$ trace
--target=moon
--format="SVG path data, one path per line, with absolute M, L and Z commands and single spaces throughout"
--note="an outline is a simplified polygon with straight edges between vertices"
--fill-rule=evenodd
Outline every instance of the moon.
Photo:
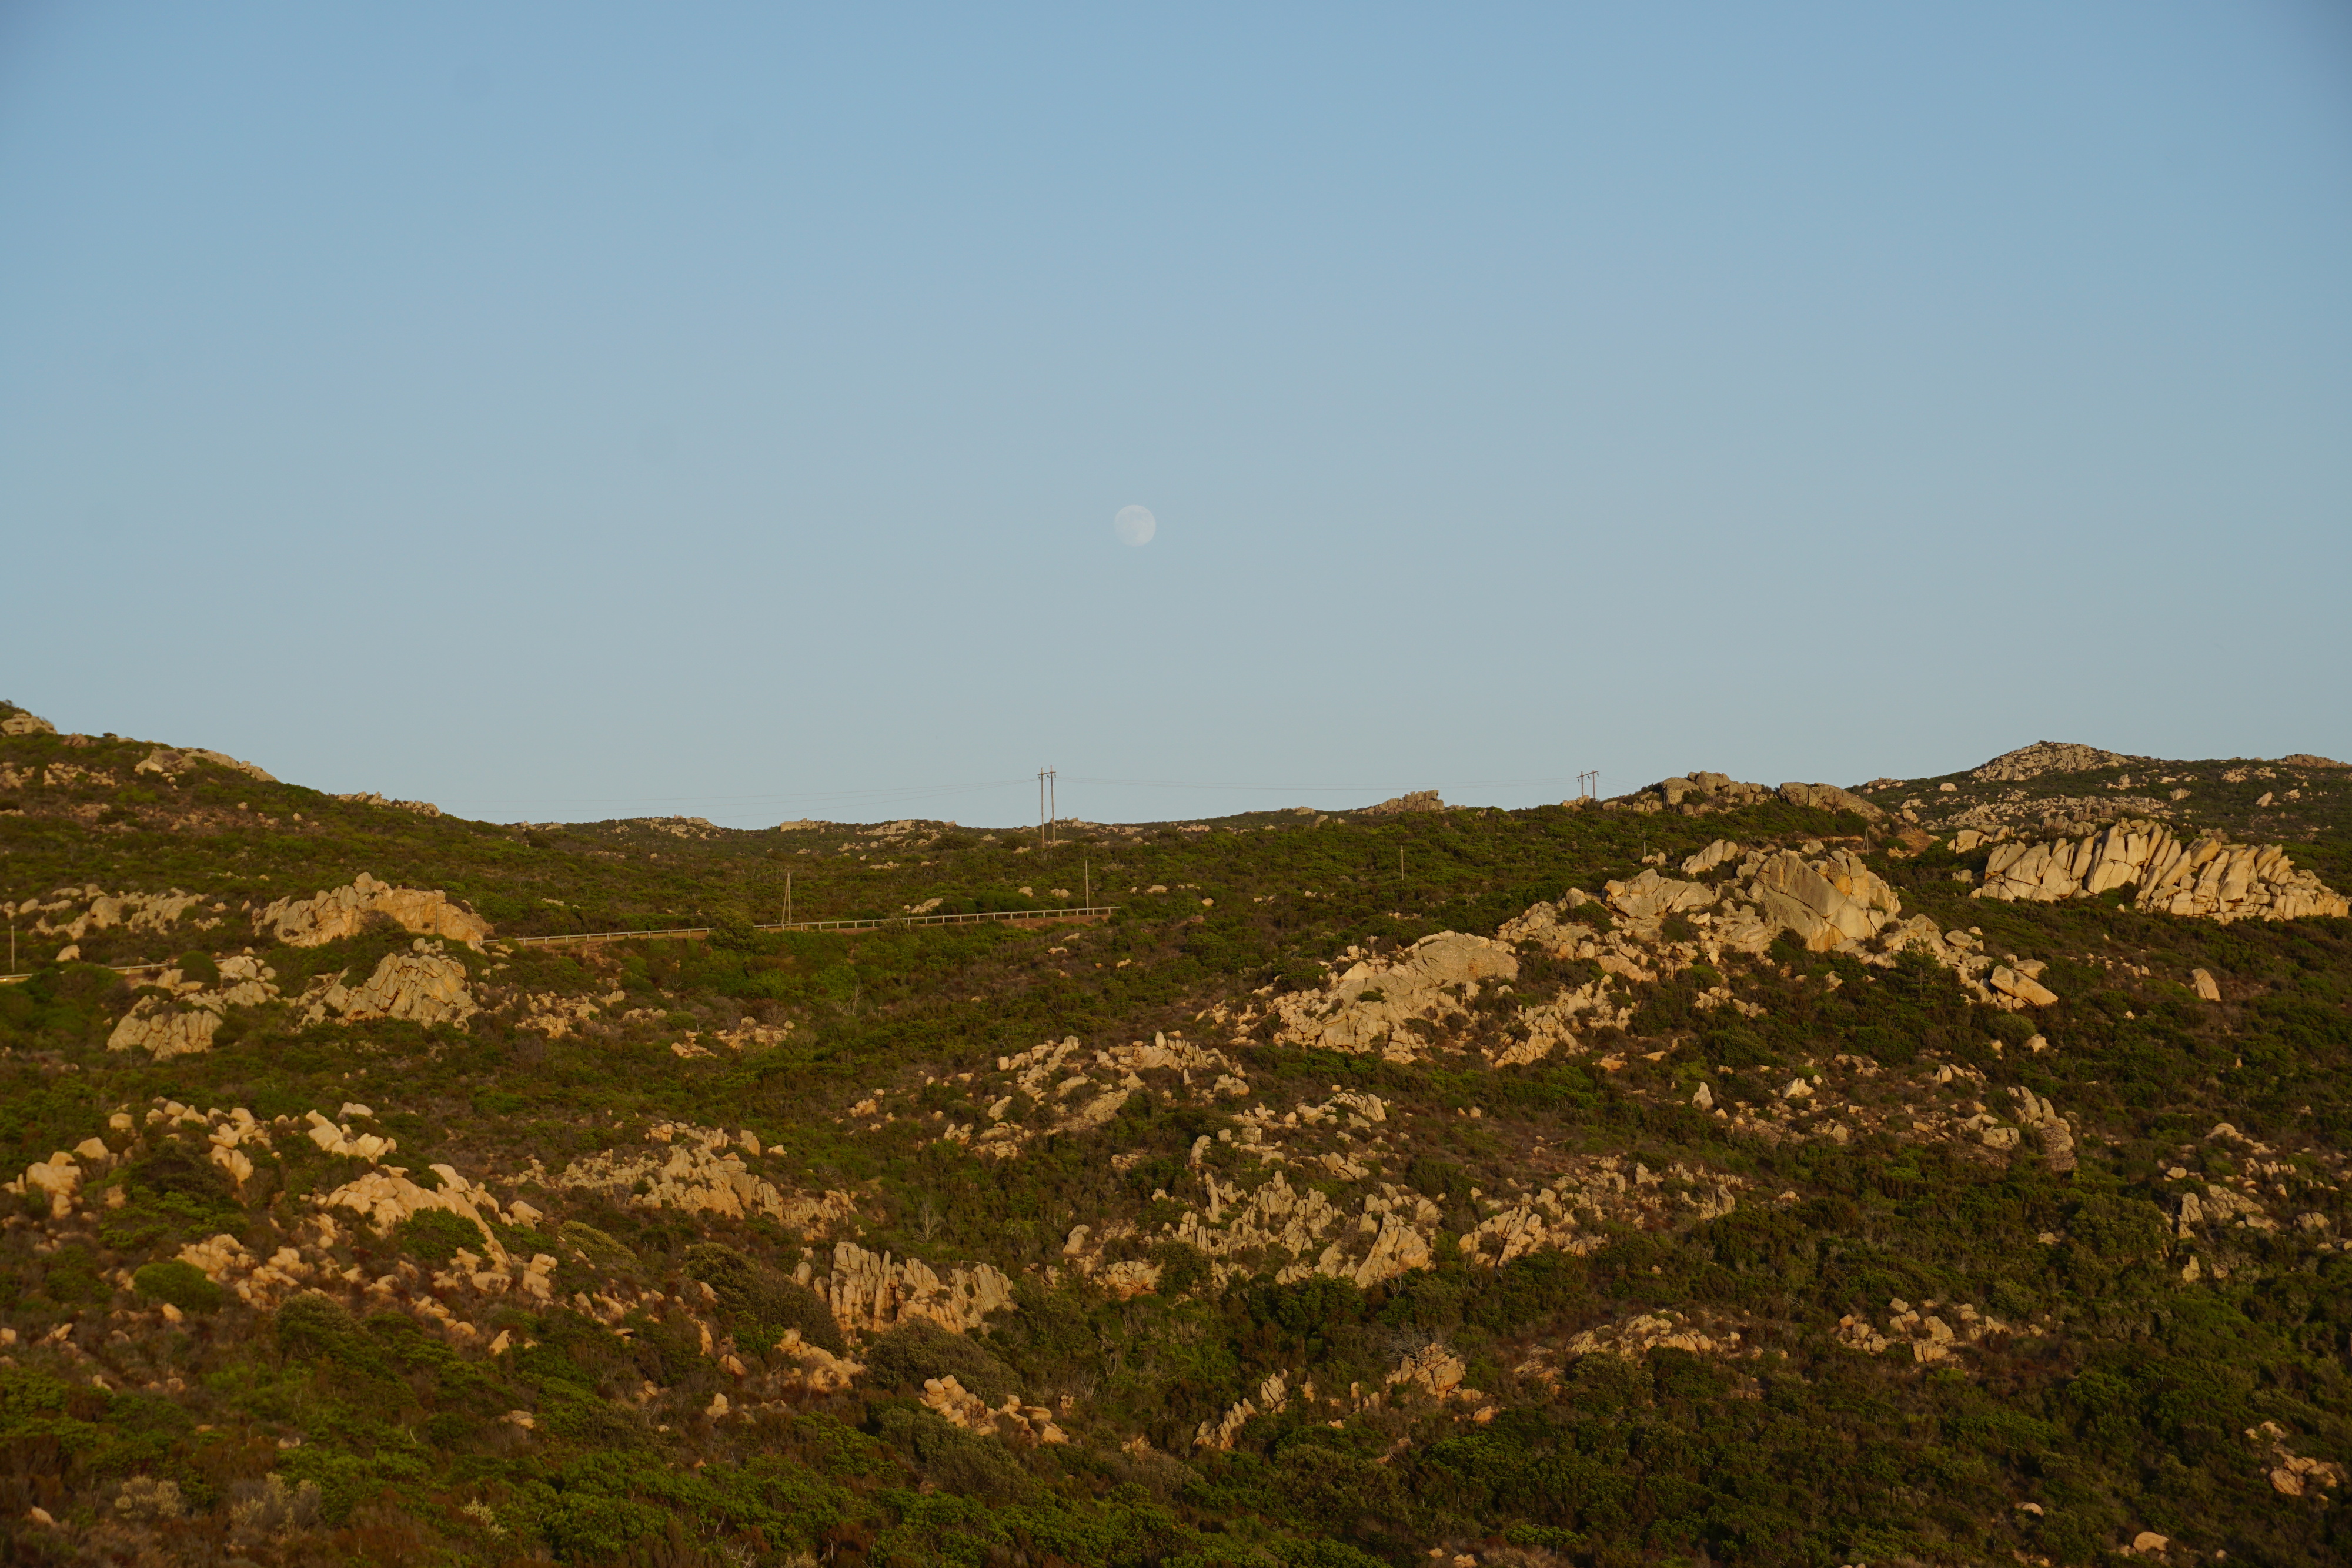
M 1150 544 L 1156 533 L 1156 519 L 1152 512 L 1140 505 L 1129 505 L 1119 509 L 1113 520 L 1114 529 L 1122 541 L 1131 547 L 1140 547 Z

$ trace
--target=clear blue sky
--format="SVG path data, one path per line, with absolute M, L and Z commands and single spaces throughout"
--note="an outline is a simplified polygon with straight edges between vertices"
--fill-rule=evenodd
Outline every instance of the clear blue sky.
M 1420 785 L 1496 804 L 1559 799 L 1588 767 L 1612 793 L 1697 767 L 1771 781 L 1943 772 L 2040 737 L 2175 757 L 2352 750 L 2352 6 L 2315 3 L 1164 7 L 16 4 L 0 10 L 0 692 L 60 724 L 226 748 L 301 783 L 416 797 L 497 821 L 680 812 L 750 826 L 800 815 L 1025 821 L 1034 785 L 902 796 L 856 793 L 1061 773 L 1065 813 L 1123 820 L 1365 800 Z M 1132 503 L 1158 515 L 1152 543 L 1123 545 L 1111 517 Z

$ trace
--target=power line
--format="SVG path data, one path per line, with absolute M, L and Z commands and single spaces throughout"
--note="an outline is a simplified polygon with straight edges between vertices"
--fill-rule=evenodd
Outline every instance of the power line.
M 1004 789 L 1030 780 L 1015 778 L 965 782 L 835 789 L 788 790 L 707 795 L 676 795 L 659 792 L 589 797 L 537 795 L 501 797 L 439 796 L 450 805 L 500 806 L 637 805 L 650 809 L 667 806 L 909 801 Z M 1444 791 L 1493 789 L 1577 788 L 1579 794 L 1596 793 L 1597 773 L 1578 775 L 1573 781 L 1559 777 L 1510 779 L 1342 781 L 1308 782 L 1159 779 L 1074 776 L 1073 782 L 1102 789 L 1257 792 L 1262 794 L 1378 793 L 1432 788 Z M 1036 774 L 1044 799 L 1040 813 L 1049 842 L 1058 816 L 1055 799 L 1057 773 L 1049 768 Z
M 1301 792 L 1332 790 L 1374 790 L 1434 787 L 1440 790 L 1494 788 L 1528 788 L 1563 785 L 1571 781 L 1559 778 L 1492 780 L 1440 780 L 1433 786 L 1427 780 L 1402 783 L 1394 780 L 1381 782 L 1277 783 L 1247 781 L 1190 781 L 1154 779 L 1105 779 L 1074 776 L 1074 783 L 1109 787 L 1231 790 L 1242 789 L 1277 792 Z
M 441 796 L 443 800 L 469 804 L 583 804 L 667 801 L 686 804 L 780 800 L 911 798 L 1006 788 L 1026 782 L 1025 779 L 1015 778 L 970 783 L 882 787 L 856 789 L 772 791 L 747 794 L 691 796 L 657 793 L 597 797 L 559 797 L 538 795 L 520 797 L 485 797 Z

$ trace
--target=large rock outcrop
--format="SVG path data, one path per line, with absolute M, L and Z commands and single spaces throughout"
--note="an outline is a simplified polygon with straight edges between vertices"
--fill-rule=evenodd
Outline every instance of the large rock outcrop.
M 1972 1348 L 1990 1336 L 2011 1333 L 2011 1325 L 1965 1301 L 1949 1310 L 1949 1319 L 1916 1309 L 1898 1297 L 1888 1301 L 1889 1315 L 1887 1331 L 1880 1333 L 1867 1315 L 1853 1314 L 1842 1317 L 1834 1335 L 1836 1342 L 1852 1350 L 1874 1355 L 1907 1348 L 1916 1363 L 1930 1364 L 1949 1359 L 1956 1351 Z
M 1636 920 L 1658 920 L 1669 915 L 1707 907 L 1717 901 L 1717 891 L 1700 883 L 1669 880 L 1654 869 L 1647 869 L 1631 880 L 1608 882 L 1603 888 L 1610 906 L 1619 914 Z
M 1783 851 L 1766 859 L 1748 883 L 1760 911 L 1780 927 L 1794 932 L 1811 951 L 1830 951 L 1869 939 L 1897 916 L 1901 904 L 1892 889 L 1853 852 L 1840 848 L 1811 862 L 1797 852 Z
M 1314 1277 L 1347 1278 L 1364 1289 L 1429 1264 L 1441 1211 L 1425 1197 L 1384 1182 L 1379 1194 L 1367 1194 L 1352 1218 L 1314 1186 L 1294 1186 L 1278 1168 L 1271 1178 L 1249 1194 L 1207 1175 L 1208 1207 L 1189 1210 L 1167 1231 L 1171 1239 L 1192 1248 L 1211 1260 L 1211 1275 L 1219 1288 L 1236 1274 L 1247 1274 L 1253 1265 L 1274 1264 L 1276 1281 L 1286 1283 Z
M 1437 789 L 1428 789 L 1410 792 L 1364 809 L 1363 815 L 1373 816 L 1427 811 L 1443 811 L 1448 809 Z
M 1839 787 L 1820 783 L 1783 782 L 1777 791 L 1781 800 L 1791 805 L 1835 812 L 1853 813 L 1871 821 L 1882 821 L 1886 815 L 1885 810 L 1860 795 Z
M 1564 1348 L 1567 1356 L 1577 1358 L 1593 1354 L 1609 1354 L 1637 1362 L 1657 1348 L 1678 1350 L 1696 1355 L 1730 1356 L 1740 1353 L 1743 1335 L 1737 1330 L 1719 1330 L 1711 1333 L 1679 1312 L 1638 1314 L 1604 1323 L 1576 1334 Z
M 1007 1395 L 1001 1408 L 991 1408 L 977 1396 L 965 1389 L 954 1375 L 925 1380 L 922 1403 L 951 1425 L 972 1432 L 996 1436 L 1016 1446 L 1064 1445 L 1070 1439 L 1052 1418 L 1052 1411 L 1045 1406 L 1024 1406 L 1016 1396 Z
M 2041 741 L 2004 753 L 1972 770 L 1970 777 L 1983 782 L 2022 782 L 2051 773 L 2074 773 L 2140 763 L 2150 760 L 2079 744 Z
M 332 795 L 331 799 L 347 803 L 370 805 L 406 811 L 430 818 L 438 818 L 444 814 L 436 805 L 431 802 L 389 799 L 378 792 L 364 791 Z
M 1269 1375 L 1260 1383 L 1255 1398 L 1245 1397 L 1230 1406 L 1222 1417 L 1201 1422 L 1194 1432 L 1193 1444 L 1198 1448 L 1219 1451 L 1230 1451 L 1243 1425 L 1261 1414 L 1282 1414 L 1289 1405 L 1288 1375 L 1279 1372 Z
M 1769 786 L 1735 780 L 1719 772 L 1698 770 L 1682 776 L 1666 778 L 1621 800 L 1605 802 L 1605 809 L 1629 809 L 1645 813 L 1669 810 L 1695 815 L 1755 804 L 1771 799 L 1773 791 Z
M 1014 1306 L 1012 1280 L 992 1265 L 951 1266 L 944 1278 L 919 1259 L 895 1260 L 887 1252 L 872 1252 L 850 1241 L 835 1245 L 828 1272 L 821 1278 L 805 1260 L 794 1275 L 799 1282 L 817 1291 L 844 1329 L 853 1333 L 877 1333 L 907 1321 L 927 1321 L 958 1334 L 981 1326 L 988 1314 Z
M 1517 978 L 1519 965 L 1508 946 L 1493 939 L 1448 931 L 1426 936 L 1393 956 L 1359 956 L 1319 991 L 1304 991 L 1276 998 L 1273 1007 L 1282 1019 L 1281 1036 L 1287 1042 L 1359 1055 L 1379 1051 L 1388 1061 L 1409 1061 L 1422 1054 L 1419 1038 L 1407 1027 L 1413 1019 L 1434 1020 L 1464 1011 L 1484 984 Z
M 1465 1017 L 1485 987 L 1518 978 L 1515 946 L 1531 942 L 1559 957 L 1592 959 L 1605 977 L 1519 1013 L 1517 1042 L 1490 1059 L 1503 1066 L 1540 1059 L 1573 1033 L 1570 1019 L 1587 1011 L 1622 1026 L 1623 1013 L 1607 1001 L 1605 976 L 1654 981 L 1667 920 L 1685 916 L 1696 938 L 1689 952 L 1763 954 L 1782 930 L 1794 932 L 1811 951 L 1854 950 L 1890 929 L 1901 912 L 1895 893 L 1849 849 L 1763 852 L 1720 841 L 1685 863 L 1702 874 L 1738 862 L 1731 878 L 1713 883 L 1670 878 L 1649 867 L 1633 878 L 1606 883 L 1604 901 L 1573 888 L 1559 904 L 1541 903 L 1501 926 L 1495 940 L 1450 931 L 1433 935 L 1392 956 L 1367 956 L 1349 948 L 1347 967 L 1320 988 L 1275 996 L 1263 1004 L 1283 1042 L 1410 1063 L 1429 1053 L 1428 1039 Z M 1611 933 L 1561 917 L 1576 907 L 1604 903 L 1617 921 Z M 1244 1030 L 1261 1009 L 1250 1005 L 1234 1020 Z
M 254 917 L 257 933 L 293 947 L 313 946 L 359 935 L 375 915 L 384 916 L 414 935 L 446 937 L 476 946 L 492 934 L 490 924 L 438 891 L 394 887 L 362 873 L 350 884 L 298 900 L 289 897 L 270 904 Z
M 490 1226 L 482 1218 L 485 1211 L 495 1217 L 500 1212 L 495 1197 L 485 1187 L 471 1184 L 448 1164 L 436 1164 L 429 1168 L 441 1179 L 438 1187 L 429 1188 L 409 1180 L 404 1170 L 383 1168 L 373 1169 L 315 1200 L 323 1208 L 342 1207 L 358 1213 L 380 1236 L 415 1214 L 436 1210 L 449 1213 L 472 1224 L 480 1231 L 486 1255 L 501 1268 L 508 1266 L 508 1256 Z
M 133 768 L 134 774 L 158 774 L 173 780 L 196 762 L 208 763 L 262 782 L 277 782 L 273 776 L 257 766 L 220 752 L 201 747 L 173 748 L 158 747 L 154 748 Z
M 207 1051 L 228 1008 L 258 1006 L 277 997 L 276 972 L 251 956 L 233 956 L 219 960 L 220 984 L 213 988 L 182 983 L 179 969 L 165 970 L 160 983 L 173 997 L 144 997 L 119 1021 L 108 1039 L 108 1051 L 146 1050 L 156 1061 Z
M 106 1044 L 110 1051 L 145 1050 L 157 1061 L 208 1051 L 221 1021 L 221 1012 L 158 997 L 141 999 L 116 1025 Z
M 1781 930 L 1794 932 L 1811 951 L 1829 951 L 1848 947 L 1874 936 L 1900 914 L 1899 898 L 1853 852 L 1842 848 L 1810 857 L 1794 850 L 1743 852 L 1736 842 L 1721 840 L 1683 862 L 1685 873 L 1703 875 L 1738 862 L 1732 878 L 1717 884 L 1667 878 L 1652 867 L 1634 878 L 1605 883 L 1606 903 L 1632 935 L 1643 941 L 1656 941 L 1661 922 L 1672 915 L 1701 915 L 1713 946 L 1759 955 Z M 1506 934 L 1520 929 L 1520 921 L 1505 927 Z
M 2184 842 L 2164 826 L 2148 821 L 2126 821 L 2084 838 L 1999 844 L 1992 849 L 1981 884 L 1972 895 L 2007 902 L 2053 902 L 2137 885 L 2137 906 L 2144 910 L 2229 921 L 2251 918 L 2275 920 L 2352 914 L 2352 904 L 2323 883 L 2315 873 L 2294 869 L 2282 847 L 2233 844 L 2215 835 Z
M 807 1238 L 856 1224 L 858 1213 L 849 1194 L 830 1190 L 816 1197 L 781 1189 L 749 1167 L 745 1155 L 757 1155 L 761 1145 L 750 1131 L 730 1135 L 725 1130 L 662 1123 L 649 1135 L 667 1149 L 604 1152 L 572 1162 L 556 1180 L 558 1186 L 606 1193 L 624 1204 L 720 1216 L 732 1220 L 764 1215 Z
M 1687 815 L 1700 815 L 1759 804 L 1776 798 L 1793 806 L 1857 814 L 1873 822 L 1884 819 L 1885 810 L 1856 793 L 1828 784 L 1789 782 L 1774 788 L 1759 783 L 1738 781 L 1720 772 L 1696 770 L 1685 775 L 1663 779 L 1621 800 L 1607 802 L 1608 809 L 1629 809 L 1648 813 L 1669 810 Z
M 403 1019 L 422 1024 L 452 1023 L 463 1028 L 465 1020 L 479 1009 L 468 986 L 463 963 L 431 950 L 421 937 L 413 951 L 387 954 L 363 985 L 347 988 L 341 974 L 305 998 L 304 1024 L 328 1021 L 348 1023 L 381 1019 Z
M 1713 1219 L 1734 1211 L 1746 1180 L 1739 1176 L 1677 1164 L 1655 1174 L 1640 1161 L 1626 1162 L 1614 1155 L 1584 1161 L 1538 1191 L 1496 1209 L 1458 1239 L 1462 1258 L 1474 1266 L 1493 1268 L 1537 1251 L 1558 1250 L 1587 1255 L 1600 1248 L 1625 1225 L 1653 1228 L 1695 1220 Z
M 93 932 L 121 927 L 131 932 L 165 933 L 204 904 L 204 895 L 188 894 L 175 888 L 163 893 L 108 894 L 94 887 L 59 890 L 57 903 L 40 904 L 28 901 L 16 907 L 18 915 L 40 912 L 31 930 L 43 935 L 61 935 L 77 945 Z M 51 918 L 73 911 L 69 918 Z
M 1698 769 L 1678 779 L 1668 779 L 1653 787 L 1669 806 L 1677 806 L 1695 794 L 1717 805 L 1727 808 L 1758 803 L 1769 798 L 1772 792 L 1768 786 L 1734 780 L 1723 773 Z

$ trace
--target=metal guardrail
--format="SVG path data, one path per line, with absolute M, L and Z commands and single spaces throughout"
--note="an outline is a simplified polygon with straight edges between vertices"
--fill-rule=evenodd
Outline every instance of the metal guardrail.
M 174 967 L 178 960 L 165 960 L 154 962 L 134 964 L 124 966 L 100 966 L 119 974 L 133 974 L 150 971 L 159 971 Z M 31 978 L 37 970 L 19 973 L 0 975 L 0 984 L 22 983 Z
M 762 932 L 866 930 L 978 924 L 1066 923 L 1107 918 L 1121 906 L 1087 906 L 1081 907 L 912 915 L 757 925 L 752 929 Z M 708 938 L 714 927 L 673 927 L 562 935 L 495 938 L 518 946 L 542 946 L 655 938 Z
M 1066 923 L 1107 918 L 1121 906 L 1110 905 L 940 915 L 928 915 L 762 925 L 752 928 L 763 932 L 857 930 L 978 924 Z M 535 936 L 493 937 L 516 946 L 541 946 L 654 938 L 708 938 L 713 927 L 669 927 Z M 106 967 L 121 975 L 160 970 L 172 967 L 175 959 L 157 962 Z M 32 977 L 33 972 L 0 975 L 0 984 L 21 983 Z

